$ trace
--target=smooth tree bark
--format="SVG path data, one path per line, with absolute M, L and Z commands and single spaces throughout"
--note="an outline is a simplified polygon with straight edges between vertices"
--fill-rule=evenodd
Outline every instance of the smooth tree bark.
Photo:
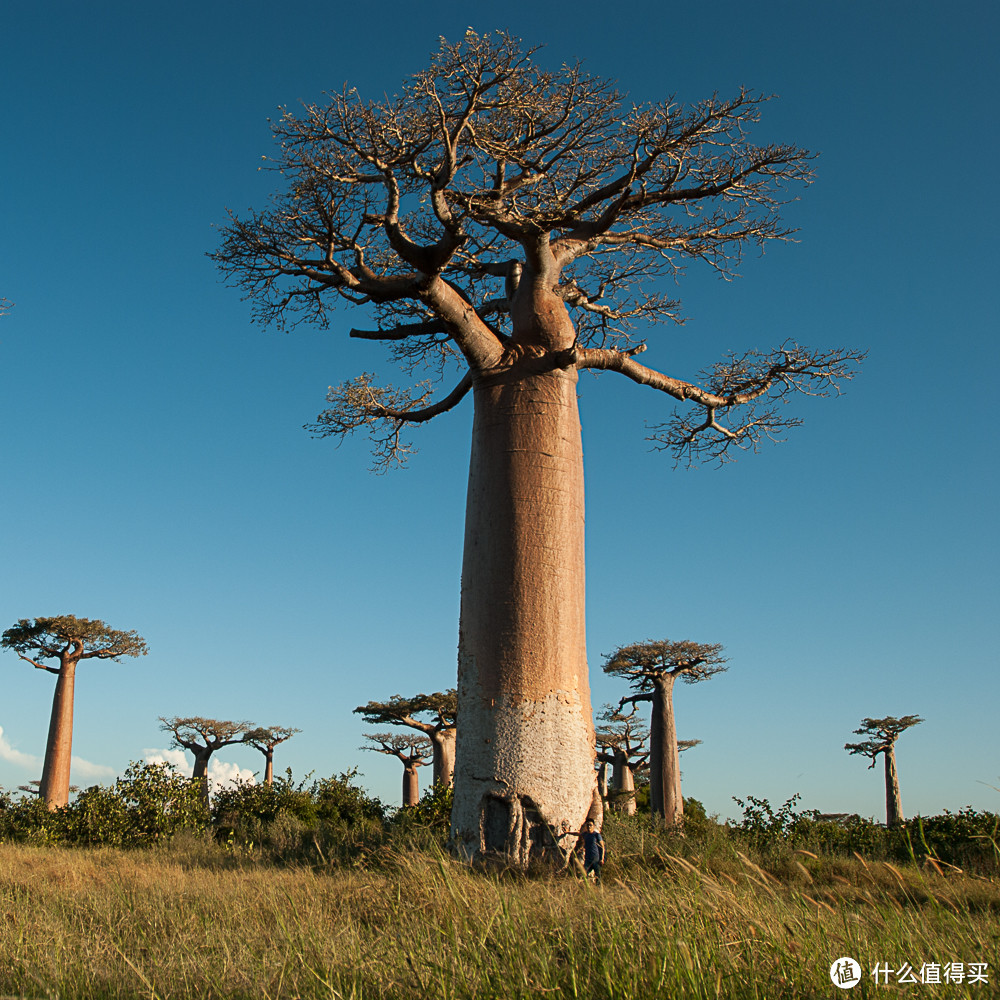
M 243 743 L 246 735 L 259 729 L 253 723 L 246 721 L 221 720 L 203 717 L 160 717 L 160 729 L 171 734 L 173 746 L 190 751 L 194 757 L 192 781 L 199 783 L 202 797 L 207 806 L 210 800 L 208 769 L 211 756 L 218 750 L 231 745 Z
M 279 149 L 272 161 L 283 186 L 267 210 L 233 217 L 213 258 L 253 302 L 257 320 L 282 326 L 308 320 L 325 326 L 337 301 L 368 308 L 373 326 L 351 330 L 351 337 L 383 343 L 406 376 L 423 367 L 433 378 L 405 389 L 379 383 L 367 372 L 332 388 L 312 431 L 319 436 L 370 432 L 379 470 L 404 460 L 411 449 L 401 432 L 438 416 L 472 395 L 474 410 L 461 591 L 453 844 L 464 857 L 499 851 L 516 863 L 553 850 L 566 860 L 587 817 L 599 818 L 585 635 L 583 459 L 577 393 L 580 370 L 611 371 L 673 399 L 688 409 L 654 430 L 653 438 L 683 461 L 697 455 L 722 460 L 798 424 L 775 408 L 792 392 L 826 395 L 853 374 L 859 351 L 810 351 L 788 340 L 773 351 L 727 357 L 696 383 L 664 374 L 634 360 L 646 346 L 629 331 L 678 318 L 677 305 L 654 285 L 696 259 L 729 276 L 744 249 L 789 237 L 778 216 L 784 185 L 811 181 L 811 155 L 791 145 L 752 145 L 747 136 L 766 98 L 745 92 L 684 108 L 670 102 L 639 106 L 575 65 L 549 73 L 505 33 L 481 37 L 470 30 L 459 44 L 443 42 L 428 68 L 409 78 L 395 97 L 366 103 L 351 88 L 281 117 L 273 126 Z M 456 365 L 464 371 L 451 391 L 434 399 L 433 379 Z
M 362 715 L 366 723 L 374 725 L 396 725 L 408 727 L 419 731 L 431 742 L 433 749 L 433 763 L 432 780 L 435 785 L 451 786 L 453 782 L 457 723 L 457 691 L 453 688 L 447 691 L 428 694 L 419 694 L 411 698 L 395 695 L 385 702 L 371 701 L 354 709 L 354 713 Z
M 368 750 L 394 756 L 403 764 L 402 793 L 402 804 L 403 808 L 415 806 L 419 803 L 419 786 L 417 769 L 427 764 L 433 755 L 433 745 L 428 737 L 409 734 L 387 733 L 364 734 L 370 743 L 361 747 L 362 750 Z
M 120 662 L 123 656 L 138 656 L 147 654 L 146 642 L 135 632 L 112 629 L 102 621 L 66 616 L 20 620 L 3 634 L 0 645 L 11 649 L 21 658 L 37 668 L 57 675 L 39 794 L 51 810 L 68 804 L 72 751 L 75 677 L 79 661 L 94 658 Z M 58 661 L 58 666 L 38 662 L 47 659 Z
M 891 828 L 902 824 L 904 820 L 895 755 L 895 744 L 902 732 L 924 721 L 918 715 L 907 715 L 902 717 L 864 718 L 861 727 L 854 733 L 868 738 L 864 742 L 844 745 L 852 755 L 857 754 L 869 757 L 871 761 L 869 768 L 874 768 L 879 755 L 883 755 L 886 793 L 886 825 Z
M 606 673 L 627 679 L 637 693 L 620 701 L 619 710 L 627 703 L 650 701 L 652 707 L 649 739 L 650 801 L 652 814 L 668 828 L 681 829 L 683 822 L 683 800 L 673 700 L 674 684 L 679 677 L 687 683 L 697 683 L 727 669 L 722 645 L 697 643 L 687 640 L 676 642 L 665 639 L 622 646 L 607 656 L 604 667 Z
M 301 731 L 301 729 L 277 726 L 257 727 L 244 734 L 243 741 L 261 752 L 265 759 L 265 766 L 264 785 L 273 786 L 273 759 L 275 748 Z

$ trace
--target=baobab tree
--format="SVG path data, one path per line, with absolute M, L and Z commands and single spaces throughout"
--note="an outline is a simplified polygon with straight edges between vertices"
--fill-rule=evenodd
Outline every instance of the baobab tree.
M 102 621 L 70 616 L 18 620 L 17 624 L 3 633 L 0 645 L 13 650 L 19 657 L 37 668 L 57 675 L 39 794 L 51 810 L 66 805 L 69 797 L 72 750 L 75 677 L 79 662 L 88 658 L 121 662 L 123 656 L 138 656 L 147 654 L 146 642 L 134 631 L 114 630 Z M 40 662 L 47 659 L 58 661 L 58 667 Z
M 603 723 L 596 731 L 596 740 L 598 747 L 597 759 L 612 765 L 612 780 L 608 800 L 611 808 L 633 816 L 636 811 L 635 780 L 636 772 L 648 762 L 649 756 L 648 748 L 649 730 L 640 723 L 634 712 L 627 715 L 607 705 L 599 717 L 599 722 Z
M 208 767 L 211 756 L 218 750 L 227 746 L 243 742 L 246 735 L 257 730 L 253 723 L 245 721 L 220 720 L 202 717 L 159 717 L 160 729 L 171 734 L 173 746 L 190 751 L 194 756 L 192 780 L 200 783 L 202 797 L 207 805 L 209 801 Z
M 904 731 L 924 721 L 918 715 L 907 715 L 899 718 L 887 717 L 878 719 L 864 718 L 861 727 L 855 730 L 855 734 L 868 737 L 863 743 L 846 743 L 844 748 L 852 754 L 864 755 L 871 759 L 870 769 L 875 767 L 879 753 L 884 757 L 886 796 L 886 826 L 891 827 L 897 826 L 903 822 L 903 815 L 894 747 L 897 740 Z
M 673 703 L 673 688 L 678 677 L 687 683 L 699 682 L 727 669 L 720 644 L 703 644 L 686 640 L 675 642 L 665 639 L 622 646 L 607 656 L 604 667 L 606 673 L 628 680 L 637 693 L 620 701 L 619 710 L 627 703 L 635 704 L 640 701 L 650 701 L 652 705 L 650 733 L 650 803 L 653 816 L 659 817 L 667 828 L 680 828 L 683 822 L 683 804 L 679 758 Z
M 265 759 L 265 766 L 264 785 L 273 786 L 273 757 L 275 748 L 301 731 L 301 729 L 277 726 L 257 727 L 244 734 L 242 741 L 260 751 Z
M 402 807 L 416 806 L 419 801 L 419 788 L 417 768 L 426 765 L 433 755 L 433 748 L 430 740 L 426 737 L 413 734 L 387 733 L 364 734 L 370 745 L 363 745 L 360 749 L 382 753 L 397 757 L 402 763 L 404 768 L 402 783 Z
M 369 307 L 370 328 L 350 330 L 351 338 L 382 343 L 407 376 L 423 367 L 432 379 L 398 388 L 364 372 L 329 390 L 327 407 L 310 428 L 317 436 L 343 437 L 364 428 L 372 438 L 378 470 L 404 460 L 411 449 L 402 432 L 450 410 L 471 394 L 474 408 L 461 593 L 453 843 L 462 855 L 501 850 L 513 861 L 546 849 L 599 813 L 585 639 L 583 457 L 577 395 L 579 371 L 613 371 L 686 407 L 652 436 L 682 460 L 696 456 L 724 460 L 796 425 L 779 407 L 795 391 L 826 396 L 852 375 L 861 353 L 842 349 L 813 351 L 788 341 L 770 352 L 749 351 L 720 361 L 695 384 L 647 367 L 635 359 L 646 346 L 631 331 L 679 318 L 678 305 L 656 285 L 697 259 L 724 276 L 735 272 L 743 251 L 789 237 L 778 216 L 785 185 L 810 183 L 812 154 L 790 145 L 755 145 L 747 138 L 767 98 L 743 90 L 727 100 L 716 96 L 686 108 L 671 102 L 639 106 L 577 65 L 548 72 L 505 33 L 480 37 L 470 30 L 459 44 L 447 44 L 391 98 L 365 103 L 353 88 L 281 115 L 273 125 L 278 150 L 271 161 L 282 186 L 266 210 L 231 215 L 213 259 L 252 302 L 256 320 L 283 328 L 306 320 L 326 326 L 335 303 Z M 454 364 L 463 371 L 453 388 L 434 399 L 433 382 Z
M 366 723 L 373 725 L 394 725 L 405 726 L 419 731 L 431 742 L 433 749 L 433 783 L 450 786 L 453 779 L 457 714 L 457 693 L 455 688 L 431 694 L 419 694 L 411 698 L 394 695 L 386 702 L 371 701 L 354 709 L 355 714 L 361 714 Z M 421 714 L 430 718 L 420 718 Z

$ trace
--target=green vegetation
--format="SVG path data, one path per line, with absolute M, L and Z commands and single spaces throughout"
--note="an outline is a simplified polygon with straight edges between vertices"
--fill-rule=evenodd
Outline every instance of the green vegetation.
M 295 783 L 289 774 L 268 786 L 243 786 L 220 793 L 206 813 L 197 786 L 161 765 L 135 765 L 110 789 L 87 789 L 70 806 L 50 813 L 38 799 L 0 797 L 0 995 L 89 1000 L 109 998 L 397 998 L 409 997 L 793 998 L 831 995 L 829 964 L 848 954 L 866 971 L 856 996 L 873 996 L 872 966 L 988 962 L 989 984 L 945 985 L 949 998 L 993 995 L 1000 933 L 1000 870 L 996 815 L 967 809 L 889 829 L 853 816 L 833 823 L 794 809 L 795 797 L 779 807 L 748 797 L 740 824 L 720 825 L 694 800 L 686 800 L 686 836 L 654 830 L 647 815 L 607 816 L 604 831 L 610 849 L 602 887 L 550 868 L 474 871 L 450 859 L 444 849 L 452 793 L 438 786 L 413 809 L 390 810 L 353 783 L 354 773 Z M 877 996 L 906 995 L 911 988 L 891 981 Z

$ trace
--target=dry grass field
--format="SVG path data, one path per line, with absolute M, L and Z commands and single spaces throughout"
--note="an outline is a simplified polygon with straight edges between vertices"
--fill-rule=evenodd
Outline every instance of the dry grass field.
M 0 845 L 0 995 L 74 1000 L 136 997 L 269 1000 L 300 998 L 648 998 L 771 998 L 857 996 L 989 997 L 998 995 L 1000 884 L 995 878 L 856 859 L 815 858 L 803 851 L 770 868 L 738 854 L 681 857 L 622 838 L 600 887 L 565 874 L 474 873 L 433 850 L 388 853 L 366 868 L 280 868 L 191 837 L 152 851 Z M 987 982 L 901 983 L 895 973 L 905 962 L 915 968 L 988 962 Z M 858 959 L 865 973 L 855 990 L 841 992 L 830 983 L 830 964 L 844 955 Z M 893 967 L 877 988 L 869 973 L 877 963 Z

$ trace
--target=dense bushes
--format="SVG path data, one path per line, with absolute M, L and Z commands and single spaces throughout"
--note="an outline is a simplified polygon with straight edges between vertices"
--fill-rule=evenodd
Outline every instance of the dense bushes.
M 217 845 L 231 856 L 281 864 L 375 866 L 397 854 L 445 846 L 448 840 L 452 790 L 438 786 L 427 791 L 416 807 L 392 810 L 354 783 L 356 771 L 296 783 L 289 772 L 271 785 L 239 784 L 216 792 L 209 812 L 201 799 L 200 788 L 167 764 L 133 764 L 111 787 L 89 787 L 63 808 L 50 811 L 36 795 L 17 798 L 0 789 L 0 842 L 138 847 L 164 843 L 183 830 L 212 835 Z M 744 814 L 738 823 L 721 824 L 695 799 L 685 799 L 685 837 L 652 830 L 648 813 L 629 819 L 608 814 L 612 857 L 639 856 L 658 851 L 730 855 L 738 849 L 767 861 L 792 863 L 794 850 L 822 856 L 849 858 L 855 854 L 875 861 L 918 861 L 995 874 L 1000 868 L 1000 815 L 968 808 L 932 817 L 916 817 L 895 830 L 856 815 L 833 818 L 795 809 L 797 795 L 774 809 L 766 799 L 736 799 Z
M 197 786 L 165 764 L 132 763 L 112 787 L 94 786 L 83 791 L 67 806 L 51 811 L 36 795 L 16 800 L 4 792 L 0 797 L 0 841 L 118 846 L 146 846 L 168 839 L 183 829 L 204 829 L 211 822 Z

